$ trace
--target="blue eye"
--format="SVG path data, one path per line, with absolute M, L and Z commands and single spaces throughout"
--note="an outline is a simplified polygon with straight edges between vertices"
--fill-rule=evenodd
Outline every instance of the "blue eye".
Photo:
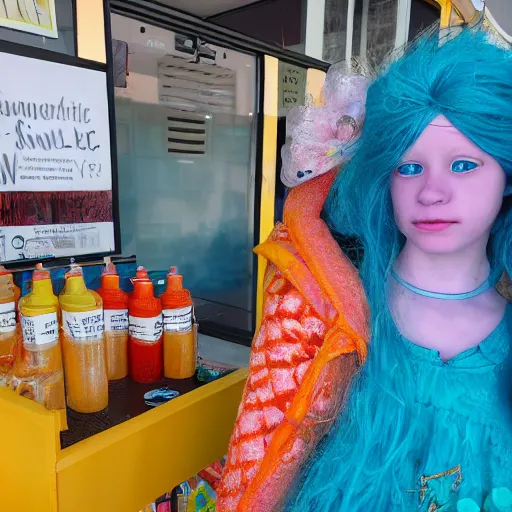
M 473 161 L 465 160 L 457 160 L 453 162 L 451 166 L 451 170 L 456 173 L 464 173 L 472 171 L 480 166 L 479 165 L 479 164 Z
M 397 172 L 402 176 L 407 176 L 405 177 L 413 176 L 421 175 L 424 169 L 422 165 L 417 163 L 406 163 L 398 167 Z

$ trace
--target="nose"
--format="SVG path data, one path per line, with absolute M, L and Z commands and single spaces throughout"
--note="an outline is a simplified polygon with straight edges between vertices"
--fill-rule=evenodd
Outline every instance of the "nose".
M 446 179 L 440 174 L 430 172 L 426 174 L 426 179 L 418 194 L 418 202 L 425 206 L 429 206 L 439 204 L 445 204 L 449 202 L 451 198 L 451 191 Z

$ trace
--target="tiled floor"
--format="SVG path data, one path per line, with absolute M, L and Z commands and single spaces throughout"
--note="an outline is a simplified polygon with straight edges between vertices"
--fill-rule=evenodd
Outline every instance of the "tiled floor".
M 250 353 L 250 348 L 240 345 L 204 335 L 199 333 L 198 338 L 199 355 L 203 358 L 210 361 L 217 362 L 240 367 L 244 367 L 248 366 Z

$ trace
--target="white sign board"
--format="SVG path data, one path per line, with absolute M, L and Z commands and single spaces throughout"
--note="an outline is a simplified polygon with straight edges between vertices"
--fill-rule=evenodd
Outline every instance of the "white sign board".
M 106 73 L 62 64 L 8 54 L 0 52 L 0 135 L 0 191 L 2 198 L 0 205 L 0 261 L 47 256 L 70 256 L 113 251 L 115 246 L 112 210 L 112 175 L 109 118 Z

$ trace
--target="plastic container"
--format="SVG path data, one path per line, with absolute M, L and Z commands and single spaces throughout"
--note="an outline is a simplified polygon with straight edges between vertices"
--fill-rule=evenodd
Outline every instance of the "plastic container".
M 107 407 L 108 403 L 108 384 L 105 349 L 103 311 L 101 298 L 97 293 L 86 288 L 81 268 L 73 264 L 67 274 L 64 288 L 60 295 L 59 300 L 62 313 L 62 323 L 61 336 L 64 361 L 66 389 L 68 406 L 79 413 L 90 413 L 97 412 Z
M 167 276 L 167 288 L 160 298 L 163 310 L 164 336 L 164 377 L 175 379 L 182 379 L 192 377 L 196 371 L 197 361 L 197 335 L 193 319 L 193 303 L 190 292 L 183 288 L 183 276 L 179 275 L 175 267 L 171 267 L 170 272 Z
M 129 298 L 129 374 L 134 381 L 141 383 L 152 383 L 157 382 L 162 378 L 163 364 L 162 335 L 163 331 L 161 301 L 154 296 L 153 282 L 147 277 L 137 277 L 146 273 L 142 266 L 137 272 L 137 276 L 134 280 L 134 290 Z
M 102 275 L 101 286 L 97 291 L 103 301 L 105 328 L 105 338 L 107 370 L 109 380 L 117 380 L 125 378 L 128 374 L 128 295 L 120 289 L 120 279 L 114 264 L 110 263 L 106 266 Z
M 16 348 L 20 333 L 19 327 L 16 320 L 16 299 L 16 289 L 13 282 L 12 274 L 8 273 L 2 266 L 0 273 L 0 386 L 9 386 L 12 374 Z
M 14 295 L 16 305 L 18 305 L 19 300 L 21 295 L 21 291 L 19 287 L 15 284 L 13 279 L 12 283 L 14 284 L 12 284 Z M 0 265 L 0 276 L 5 276 L 3 275 L 11 276 L 11 280 L 12 278 L 12 273 L 7 270 L 3 265 Z
M 19 308 L 23 343 L 20 346 L 15 364 L 11 386 L 20 394 L 28 397 L 42 404 L 50 410 L 63 409 L 66 405 L 61 349 L 59 342 L 59 302 L 53 291 L 51 277 L 48 271 L 43 270 L 42 265 L 38 264 L 32 276 L 32 291 L 19 300 Z

